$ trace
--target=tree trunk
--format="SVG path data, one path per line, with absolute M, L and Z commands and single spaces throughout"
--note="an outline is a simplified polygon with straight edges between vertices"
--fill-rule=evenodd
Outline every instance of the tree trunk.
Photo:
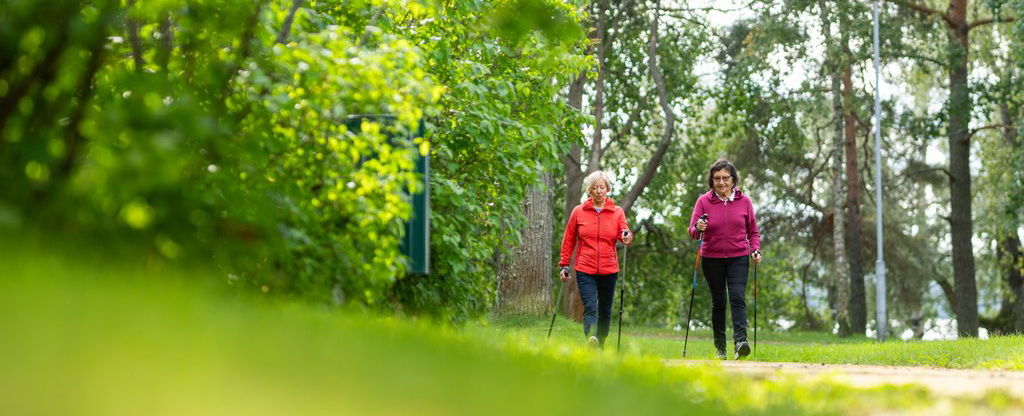
M 56 171 L 55 180 L 68 180 L 74 168 L 78 166 L 79 160 L 85 148 L 85 137 L 79 127 L 86 116 L 86 112 L 94 95 L 95 78 L 100 71 L 106 55 L 105 41 L 107 37 L 107 26 L 103 24 L 98 24 L 93 32 L 88 34 L 85 43 L 88 47 L 89 56 L 84 70 L 80 73 L 78 82 L 79 88 L 78 97 L 73 111 L 69 118 L 69 126 L 65 143 L 65 155 L 61 160 Z M 116 12 L 115 5 L 108 4 L 101 12 L 98 22 L 108 22 L 110 17 Z
M 170 59 L 173 52 L 173 25 L 170 13 L 165 13 L 160 20 L 158 31 L 160 37 L 158 51 L 156 58 L 157 65 L 162 69 L 165 74 L 168 73 Z
M 294 0 L 288 14 L 285 19 L 276 39 L 276 43 L 281 44 L 287 43 L 286 42 L 297 11 L 301 6 L 304 0 Z
M 521 242 L 506 255 L 502 256 L 501 266 L 498 271 L 498 280 L 497 295 L 494 314 L 498 316 L 519 315 L 545 315 L 551 302 L 552 255 L 551 250 L 553 223 L 550 190 L 551 181 L 549 172 L 545 171 L 541 174 L 541 183 L 531 188 L 523 204 L 527 225 L 521 232 Z
M 131 10 L 136 2 L 136 0 L 129 0 L 127 4 L 126 10 L 125 27 L 132 50 L 132 54 L 135 71 L 142 73 L 145 63 L 143 56 L 143 49 L 139 33 L 140 29 L 140 23 L 138 19 L 130 16 Z
M 921 308 L 919 306 L 912 314 L 910 318 L 907 323 L 908 327 L 912 330 L 912 338 L 919 340 L 923 339 L 924 331 L 925 333 L 924 322 L 924 314 Z
M 825 329 L 820 321 L 819 322 L 810 308 L 807 290 L 809 269 L 815 263 L 818 248 L 826 231 L 830 225 L 833 216 L 831 212 L 826 214 L 817 227 L 815 227 L 814 240 L 810 258 L 802 270 L 801 277 L 801 295 L 804 313 L 803 321 L 800 327 L 807 330 L 818 331 Z
M 986 327 L 992 335 L 1001 334 L 1010 334 L 1024 332 L 1024 275 L 1022 275 L 1022 262 L 1024 258 L 1021 252 L 1021 244 L 1015 230 L 1013 233 L 1001 239 L 998 246 L 997 258 L 1002 272 L 1002 279 L 1005 289 L 999 313 L 995 318 L 986 320 Z
M 582 194 L 582 182 L 584 178 L 584 173 L 581 168 L 581 147 L 577 144 L 573 144 L 571 150 L 562 160 L 565 167 L 565 197 L 563 231 L 574 207 L 580 202 Z M 575 272 L 572 267 L 575 263 L 575 249 L 570 258 L 570 267 L 573 278 L 561 289 L 566 292 L 562 296 L 563 314 L 579 322 L 582 321 L 583 308 L 577 285 L 575 283 Z M 578 110 L 582 110 L 582 99 L 586 74 L 582 72 L 570 87 L 568 100 L 569 105 Z
M 853 92 L 852 71 L 848 60 L 844 60 L 842 73 L 843 89 L 842 93 L 845 119 L 846 179 L 846 209 L 848 222 L 846 229 L 846 250 L 849 267 L 849 279 L 850 285 L 848 318 L 851 334 L 865 334 L 867 317 L 866 294 L 864 276 L 864 257 L 861 233 L 861 193 L 860 172 L 858 166 L 857 131 L 857 121 L 854 115 L 852 99 Z M 848 57 L 852 56 L 849 46 L 849 14 L 841 10 L 840 21 L 840 35 L 844 56 Z
M 935 275 L 934 280 L 940 287 L 952 310 L 955 311 L 957 310 L 957 299 L 954 290 L 953 285 L 949 281 L 944 278 Z
M 967 82 L 968 66 L 968 25 L 966 19 L 967 0 L 951 0 L 949 11 L 950 24 L 949 41 L 949 102 L 947 106 L 949 121 L 947 132 L 950 152 L 949 170 L 950 176 L 952 260 L 957 310 L 958 334 L 963 337 L 977 337 L 979 322 L 977 306 L 977 290 L 972 242 L 973 232 L 970 163 L 970 133 L 968 129 L 970 119 L 971 103 Z
M 582 149 L 578 143 L 574 143 L 568 154 L 563 157 L 563 164 L 565 168 L 565 181 L 566 187 L 565 191 L 564 218 L 567 221 L 575 206 L 579 204 L 582 194 L 582 182 L 584 178 L 584 173 L 581 166 L 581 157 Z M 568 98 L 568 104 L 572 107 L 578 110 L 582 110 L 582 99 L 585 81 L 586 81 L 586 73 L 582 72 L 576 79 L 570 87 Z
M 1004 268 L 1004 283 L 1007 287 L 1009 304 L 1003 304 L 1002 309 L 1009 308 L 1009 319 L 1008 332 L 1019 334 L 1024 334 L 1024 255 L 1021 251 L 1021 244 L 1018 232 L 1019 224 L 1015 220 L 1006 227 L 1010 235 L 1001 241 L 999 255 L 1009 257 L 1000 261 Z M 1002 122 L 1005 126 L 1003 130 L 1003 137 L 1009 149 L 1020 149 L 1021 143 L 1017 134 L 1016 122 L 1019 116 L 1019 107 L 1015 106 L 1011 109 L 1008 99 L 1004 99 L 999 108 Z M 1008 68 L 1005 76 L 1009 79 L 1008 85 L 1013 85 L 1015 70 Z
M 848 322 L 848 280 L 846 260 L 844 221 L 844 212 L 842 203 L 844 130 L 844 116 L 840 74 L 840 59 L 839 48 L 833 40 L 826 2 L 822 0 L 819 3 L 823 34 L 826 40 L 827 60 L 831 81 L 834 131 L 831 156 L 833 177 L 832 184 L 831 204 L 833 213 L 833 245 L 835 256 L 835 273 L 834 286 L 836 290 L 835 318 L 839 326 L 839 336 L 850 336 L 850 326 Z
M 1006 266 L 1005 279 L 1011 293 L 1012 300 L 1010 317 L 1011 323 L 1010 328 L 1013 333 L 1020 334 L 1024 334 L 1024 256 L 1021 252 L 1021 246 L 1020 239 L 1015 235 L 1009 239 L 1014 251 L 1006 253 L 1012 257 Z
M 595 119 L 594 131 L 587 169 L 588 174 L 601 169 L 601 164 L 603 133 L 604 88 L 607 45 L 606 39 L 607 33 L 608 0 L 599 0 L 597 14 L 597 58 L 598 70 L 595 88 L 593 115 Z

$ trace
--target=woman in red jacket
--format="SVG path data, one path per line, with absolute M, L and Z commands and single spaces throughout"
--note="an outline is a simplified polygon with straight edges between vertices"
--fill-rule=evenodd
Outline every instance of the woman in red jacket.
M 609 332 L 615 286 L 619 269 L 617 260 L 616 241 L 629 245 L 633 237 L 627 225 L 624 213 L 607 195 L 611 187 L 611 181 L 603 172 L 597 171 L 587 176 L 584 182 L 584 188 L 591 198 L 574 208 L 568 220 L 563 239 L 559 264 L 561 281 L 565 282 L 570 279 L 569 266 L 573 250 L 578 245 L 576 268 L 577 283 L 584 308 L 583 328 L 588 345 L 602 347 Z M 596 336 L 590 336 L 590 329 L 596 320 L 597 326 Z
M 745 305 L 745 294 L 749 261 L 757 265 L 761 260 L 759 232 L 752 201 L 735 186 L 740 181 L 735 165 L 721 158 L 710 167 L 708 175 L 708 185 L 711 190 L 699 197 L 693 210 L 689 230 L 690 236 L 695 240 L 703 236 L 701 267 L 712 296 L 712 325 L 717 358 L 726 359 L 725 309 L 727 297 L 732 311 L 732 317 L 735 359 L 745 358 L 751 351 L 746 336 L 747 321 Z M 707 215 L 707 219 L 701 219 L 702 215 Z

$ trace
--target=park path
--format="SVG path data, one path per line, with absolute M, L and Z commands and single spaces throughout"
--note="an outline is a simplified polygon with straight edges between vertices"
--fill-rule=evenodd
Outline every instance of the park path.
M 992 391 L 1002 390 L 1014 397 L 1024 398 L 1024 372 L 999 370 L 968 370 L 921 367 L 836 364 L 821 364 L 747 361 L 723 361 L 680 359 L 670 359 L 662 361 L 669 366 L 717 366 L 726 371 L 738 373 L 761 379 L 777 379 L 793 377 L 800 379 L 828 379 L 854 386 L 867 388 L 888 384 L 900 385 L 913 384 L 925 387 L 939 395 L 976 397 Z

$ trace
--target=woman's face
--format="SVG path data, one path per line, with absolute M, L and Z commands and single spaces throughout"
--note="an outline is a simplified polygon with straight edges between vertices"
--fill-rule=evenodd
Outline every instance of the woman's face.
M 608 185 L 604 179 L 599 179 L 592 185 L 588 191 L 588 193 L 594 200 L 599 202 L 605 200 L 608 190 Z
M 732 177 L 728 169 L 722 169 L 712 173 L 712 177 L 715 191 L 720 195 L 726 196 L 730 194 L 733 187 L 733 182 Z

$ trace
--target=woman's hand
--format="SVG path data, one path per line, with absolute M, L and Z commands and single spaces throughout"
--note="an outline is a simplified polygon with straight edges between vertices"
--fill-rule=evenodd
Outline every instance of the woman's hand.
M 623 243 L 627 245 L 631 244 L 631 243 L 633 239 L 633 234 L 627 230 L 622 230 L 622 239 Z
M 563 283 L 568 281 L 569 280 L 571 276 L 570 275 L 569 268 L 566 266 L 561 266 L 560 277 L 560 278 Z
M 701 232 L 705 231 L 707 227 L 707 222 L 706 220 L 702 218 L 697 221 L 696 225 L 696 229 Z
M 754 250 L 751 254 L 751 258 L 755 266 L 759 264 L 762 260 L 762 256 L 759 250 Z

